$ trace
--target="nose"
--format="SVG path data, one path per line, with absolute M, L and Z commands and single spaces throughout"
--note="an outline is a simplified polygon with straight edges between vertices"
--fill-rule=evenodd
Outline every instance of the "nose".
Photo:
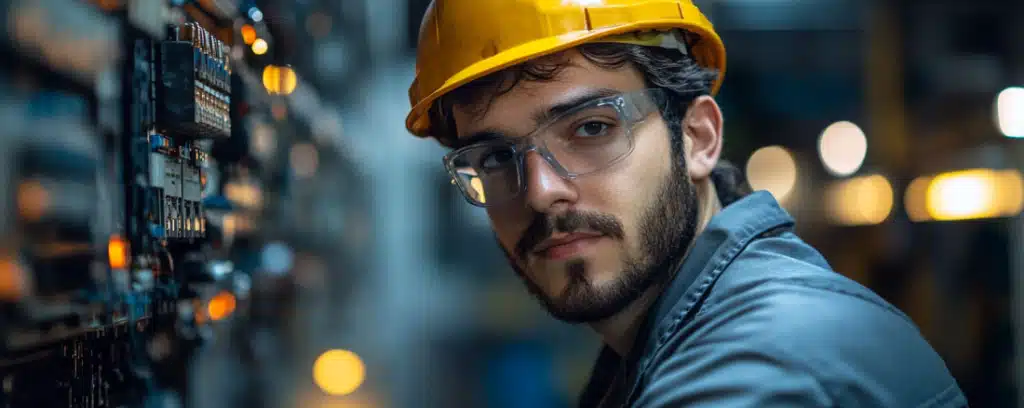
M 546 213 L 562 211 L 559 207 L 568 207 L 578 199 L 578 191 L 573 183 L 565 179 L 536 151 L 530 151 L 524 156 L 525 190 L 526 204 L 535 211 L 541 213 Z

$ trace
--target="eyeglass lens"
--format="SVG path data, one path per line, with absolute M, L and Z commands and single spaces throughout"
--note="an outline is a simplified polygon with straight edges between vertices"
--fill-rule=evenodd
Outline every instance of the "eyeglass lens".
M 524 174 L 522 167 L 525 155 L 534 146 L 547 152 L 552 159 L 568 173 L 561 176 L 577 176 L 600 170 L 628 153 L 631 148 L 630 127 L 643 117 L 631 117 L 627 113 L 640 113 L 635 106 L 625 106 L 623 95 L 586 104 L 539 129 L 532 136 L 513 141 L 488 142 L 462 149 L 449 158 L 449 168 L 456 177 L 456 181 L 469 200 L 480 205 L 492 204 L 513 199 L 521 190 Z

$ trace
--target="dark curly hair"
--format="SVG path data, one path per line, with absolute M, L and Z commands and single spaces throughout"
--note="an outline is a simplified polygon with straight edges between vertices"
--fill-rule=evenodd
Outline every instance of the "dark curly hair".
M 620 43 L 589 43 L 574 48 L 586 59 L 599 67 L 613 69 L 629 65 L 643 74 L 647 87 L 663 89 L 664 100 L 658 101 L 660 112 L 670 131 L 672 154 L 680 160 L 684 167 L 682 119 L 690 103 L 697 97 L 710 94 L 713 85 L 718 76 L 716 71 L 700 66 L 696 61 L 677 50 Z M 481 78 L 462 86 L 440 98 L 429 111 L 432 125 L 431 133 L 442 145 L 452 148 L 458 147 L 454 118 L 451 113 L 454 106 L 475 107 L 475 114 L 485 114 L 495 98 L 510 91 L 522 81 L 552 81 L 569 63 L 566 53 L 558 53 L 512 67 Z M 712 173 L 712 178 L 718 190 L 719 196 L 724 206 L 750 193 L 750 188 L 740 170 L 727 161 L 721 160 Z

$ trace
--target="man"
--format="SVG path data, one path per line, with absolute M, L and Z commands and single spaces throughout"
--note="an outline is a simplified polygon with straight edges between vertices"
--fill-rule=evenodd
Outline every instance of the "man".
M 721 163 L 723 117 L 714 99 L 725 69 L 725 48 L 710 24 L 690 0 L 436 0 L 428 10 L 420 35 L 417 76 L 409 92 L 413 107 L 406 124 L 413 134 L 434 137 L 452 149 L 443 162 L 469 203 L 486 208 L 497 239 L 519 277 L 554 317 L 570 323 L 588 323 L 606 343 L 579 405 L 586 407 L 783 407 L 806 406 L 881 407 L 965 407 L 965 398 L 944 364 L 907 317 L 866 288 L 831 271 L 824 258 L 792 233 L 793 221 L 767 192 L 748 193 L 735 168 Z

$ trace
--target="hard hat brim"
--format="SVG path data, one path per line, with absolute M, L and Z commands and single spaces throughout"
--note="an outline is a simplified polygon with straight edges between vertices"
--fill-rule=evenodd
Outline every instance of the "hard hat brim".
M 697 62 L 703 66 L 714 69 L 718 72 L 718 77 L 712 87 L 712 95 L 716 95 L 723 81 L 726 65 L 724 44 L 716 33 L 699 25 L 682 23 L 677 19 L 665 19 L 626 24 L 587 31 L 580 31 L 531 41 L 503 51 L 469 66 L 451 76 L 444 84 L 414 105 L 406 119 L 406 127 L 413 134 L 420 137 L 429 137 L 431 125 L 428 112 L 433 103 L 443 95 L 461 86 L 480 78 L 530 60 L 563 51 L 585 43 L 598 42 L 601 38 L 613 35 L 642 30 L 679 28 L 697 35 L 700 39 L 691 51 Z

